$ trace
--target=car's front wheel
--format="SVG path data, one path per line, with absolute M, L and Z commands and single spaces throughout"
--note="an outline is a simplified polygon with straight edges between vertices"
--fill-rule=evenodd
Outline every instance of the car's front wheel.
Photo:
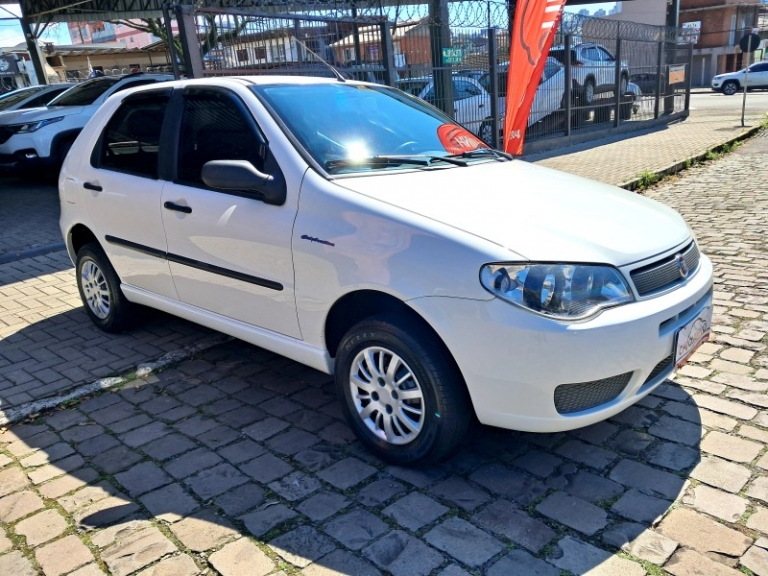
M 583 89 L 584 104 L 590 106 L 594 103 L 595 99 L 595 94 L 596 88 L 594 80 L 590 78 L 585 81 Z
M 725 95 L 731 96 L 735 94 L 738 90 L 738 83 L 734 81 L 727 81 L 722 85 L 722 90 Z
M 417 322 L 405 317 L 392 318 L 376 317 L 359 323 L 351 328 L 341 342 L 337 356 L 335 372 L 337 391 L 349 424 L 361 442 L 380 457 L 392 463 L 404 465 L 440 460 L 452 452 L 465 435 L 471 421 L 470 400 L 462 378 L 448 352 L 435 336 Z
M 120 281 L 102 248 L 95 242 L 84 246 L 78 251 L 76 261 L 76 272 L 78 289 L 87 314 L 96 326 L 107 332 L 115 333 L 120 332 L 132 326 L 138 320 L 140 313 L 136 306 L 130 303 L 125 297 L 120 288 Z

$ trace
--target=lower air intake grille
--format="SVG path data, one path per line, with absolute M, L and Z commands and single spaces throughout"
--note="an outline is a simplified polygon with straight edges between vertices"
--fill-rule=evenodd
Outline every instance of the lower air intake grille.
M 632 373 L 630 372 L 605 379 L 581 383 L 560 385 L 555 389 L 554 398 L 556 410 L 561 414 L 583 411 L 607 403 L 619 396 L 631 379 Z
M 644 385 L 650 382 L 659 376 L 663 372 L 671 366 L 673 362 L 674 354 L 670 354 L 669 356 L 665 358 L 656 365 L 651 372 L 644 383 Z

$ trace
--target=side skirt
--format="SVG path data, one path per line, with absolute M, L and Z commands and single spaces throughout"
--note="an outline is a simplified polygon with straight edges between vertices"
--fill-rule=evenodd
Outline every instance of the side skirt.
M 203 309 L 157 295 L 133 286 L 122 284 L 121 289 L 129 301 L 157 309 L 226 334 L 299 362 L 327 374 L 333 374 L 334 362 L 326 350 L 314 348 L 299 340 L 277 333 L 252 326 Z

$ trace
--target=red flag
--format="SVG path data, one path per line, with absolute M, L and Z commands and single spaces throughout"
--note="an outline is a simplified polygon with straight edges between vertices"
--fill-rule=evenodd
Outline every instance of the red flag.
M 504 151 L 517 155 L 522 155 L 525 132 L 530 111 L 546 61 L 546 57 L 553 42 L 556 30 L 562 15 L 565 0 L 517 0 L 513 32 L 510 44 L 510 58 L 508 66 L 508 79 L 504 125 Z

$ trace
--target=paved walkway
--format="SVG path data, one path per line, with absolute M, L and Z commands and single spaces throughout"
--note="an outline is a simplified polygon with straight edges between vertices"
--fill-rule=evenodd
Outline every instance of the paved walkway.
M 526 159 L 543 165 L 612 184 L 626 185 L 634 181 L 645 171 L 659 172 L 672 168 L 675 172 L 684 165 L 686 160 L 700 156 L 712 149 L 753 130 L 765 120 L 765 114 L 752 113 L 745 118 L 746 127 L 742 127 L 738 118 L 731 111 L 725 116 L 721 110 L 694 110 L 688 119 L 650 132 L 616 141 L 609 140 L 600 145 L 589 144 L 581 147 L 556 151 L 553 155 L 535 155 Z
M 484 428 L 455 457 L 440 465 L 411 470 L 388 466 L 362 449 L 341 419 L 330 377 L 236 340 L 213 348 L 178 365 L 10 428 L 0 435 L 0 574 L 60 576 L 276 575 L 517 576 L 615 575 L 735 576 L 768 574 L 768 359 L 765 342 L 768 331 L 767 235 L 768 205 L 763 183 L 768 180 L 768 135 L 745 144 L 736 154 L 697 168 L 646 193 L 683 211 L 716 266 L 714 335 L 674 380 L 606 423 L 567 433 L 535 435 Z

